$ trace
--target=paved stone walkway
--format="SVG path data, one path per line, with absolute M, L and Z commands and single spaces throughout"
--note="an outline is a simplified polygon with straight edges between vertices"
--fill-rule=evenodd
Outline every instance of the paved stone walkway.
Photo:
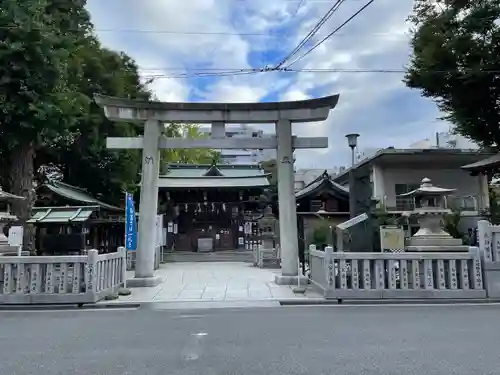
M 320 295 L 308 289 L 305 294 L 294 294 L 293 287 L 276 285 L 273 279 L 280 270 L 259 269 L 247 263 L 222 262 L 218 263 L 184 263 L 174 263 L 162 264 L 160 269 L 155 273 L 166 281 L 156 287 L 150 288 L 132 288 L 131 296 L 123 296 L 114 301 L 106 301 L 106 303 L 115 302 L 181 302 L 210 301 L 249 301 L 302 299 L 306 298 L 317 299 L 323 299 Z M 129 277 L 133 277 L 134 273 L 130 272 Z

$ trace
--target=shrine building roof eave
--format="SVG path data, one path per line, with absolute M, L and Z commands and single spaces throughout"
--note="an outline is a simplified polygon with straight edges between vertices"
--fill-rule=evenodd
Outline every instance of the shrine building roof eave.
M 185 180 L 201 180 L 199 181 L 210 179 L 223 181 L 226 180 L 238 180 L 253 179 L 258 178 L 267 177 L 271 176 L 271 173 L 263 173 L 258 175 L 244 176 L 227 176 L 223 175 L 219 176 L 218 175 L 214 176 L 207 175 L 195 176 L 171 176 L 167 174 L 165 175 L 159 175 L 159 179 L 162 180 L 187 179 Z
M 493 170 L 500 168 L 500 152 L 488 158 L 469 164 L 462 166 L 461 168 L 469 172 L 476 173 L 485 172 Z
M 37 190 L 45 188 L 59 196 L 69 200 L 94 206 L 96 205 L 108 210 L 115 211 L 122 211 L 125 209 L 111 205 L 110 205 L 95 198 L 90 195 L 83 189 L 58 181 L 50 181 L 43 184 L 38 187 Z
M 328 179 L 322 179 L 313 182 L 295 193 L 296 199 L 301 199 L 309 196 L 318 194 L 322 192 L 330 192 L 337 197 L 342 199 L 349 200 L 349 190 L 332 181 Z
M 104 96 L 95 94 L 94 99 L 97 104 L 104 109 L 105 114 L 108 119 L 116 121 L 136 121 L 140 122 L 150 119 L 166 122 L 182 122 L 205 123 L 217 122 L 234 123 L 273 123 L 284 118 L 293 122 L 313 122 L 326 120 L 331 109 L 335 108 L 339 99 L 339 94 L 315 99 L 296 101 L 276 102 L 238 103 L 183 103 L 136 100 Z
M 227 188 L 263 188 L 269 186 L 269 180 L 264 176 L 258 176 L 241 178 L 235 177 L 219 177 L 217 176 L 213 177 L 191 178 L 171 178 L 162 176 L 159 180 L 158 185 L 159 188 L 184 188 L 182 189 L 190 188 L 194 189 Z

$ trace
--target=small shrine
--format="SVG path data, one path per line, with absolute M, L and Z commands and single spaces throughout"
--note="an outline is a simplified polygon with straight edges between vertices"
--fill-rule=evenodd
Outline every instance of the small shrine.
M 78 255 L 85 254 L 88 249 L 96 249 L 101 253 L 116 252 L 118 247 L 123 245 L 124 237 L 124 210 L 101 201 L 92 196 L 85 189 L 54 180 L 48 180 L 36 188 L 37 196 L 35 206 L 32 210 L 32 215 L 26 223 L 35 226 L 35 245 L 38 255 L 52 256 L 57 255 Z
M 260 214 L 262 202 L 261 197 L 265 189 L 269 187 L 268 176 L 260 166 L 254 165 L 229 165 L 212 163 L 211 165 L 186 164 L 169 164 L 167 173 L 159 176 L 159 213 L 164 214 L 167 227 L 167 245 L 168 251 L 183 252 L 181 251 L 198 252 L 248 250 L 256 244 L 259 231 L 256 222 L 255 217 Z
M 453 192 L 457 189 L 450 189 L 433 186 L 429 178 L 424 178 L 421 183 L 420 187 L 410 192 L 401 195 L 399 196 L 413 198 L 415 203 L 415 208 L 409 215 L 415 217 L 419 220 L 420 228 L 407 242 L 407 251 L 422 252 L 441 252 L 450 251 L 455 252 L 468 251 L 468 246 L 464 246 L 461 239 L 454 238 L 442 228 L 442 222 L 445 215 L 453 212 L 449 209 L 445 208 L 445 197 Z
M 9 253 L 17 254 L 17 249 L 13 249 L 8 243 L 7 234 L 5 228 L 7 224 L 14 222 L 18 220 L 17 216 L 11 214 L 11 209 L 10 205 L 12 201 L 26 199 L 23 197 L 14 195 L 6 192 L 0 187 L 0 255 L 11 254 Z

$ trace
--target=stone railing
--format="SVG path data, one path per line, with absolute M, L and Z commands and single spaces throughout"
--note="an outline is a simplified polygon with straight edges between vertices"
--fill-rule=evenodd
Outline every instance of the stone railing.
M 312 247 L 309 251 L 310 255 L 310 274 L 311 283 L 321 290 L 326 298 L 339 299 L 416 299 L 439 298 L 486 298 L 486 291 L 483 285 L 483 277 L 481 260 L 477 248 L 471 248 L 470 253 L 356 253 L 340 252 L 334 253 L 332 247 L 327 247 L 325 252 L 316 250 Z
M 252 248 L 253 260 L 253 265 L 260 268 L 279 269 L 281 264 L 280 251 L 279 245 L 277 245 L 273 248 L 266 248 L 265 243 L 262 245 L 257 245 Z
M 0 304 L 77 304 L 94 303 L 107 296 L 116 294 L 125 279 L 126 256 L 123 248 L 119 248 L 119 252 L 99 255 L 97 250 L 89 250 L 87 255 L 81 256 L 8 256 L 0 257 Z

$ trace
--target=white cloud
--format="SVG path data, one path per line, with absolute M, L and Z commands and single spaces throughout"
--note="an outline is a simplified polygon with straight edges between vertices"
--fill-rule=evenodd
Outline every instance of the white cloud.
M 304 0 L 298 10 L 299 0 L 141 0 L 89 0 L 89 7 L 97 29 L 157 31 L 138 33 L 100 32 L 100 38 L 107 46 L 127 52 L 144 68 L 158 68 L 142 72 L 146 75 L 169 75 L 177 73 L 165 68 L 187 69 L 187 74 L 193 74 L 192 69 L 244 69 L 276 64 L 294 47 L 332 5 L 329 1 Z M 420 98 L 404 86 L 401 74 L 328 72 L 318 73 L 279 73 L 275 72 L 214 78 L 158 79 L 150 86 L 161 100 L 178 101 L 197 100 L 243 102 L 266 100 L 300 100 L 317 96 L 341 93 L 339 104 L 326 122 L 315 124 L 297 124 L 293 129 L 299 134 L 328 136 L 331 147 L 327 150 L 316 151 L 297 162 L 305 166 L 328 167 L 349 162 L 349 152 L 344 137 L 346 133 L 355 131 L 361 133 L 360 144 L 367 147 L 405 146 L 420 138 L 430 137 L 435 130 L 447 128 L 446 124 L 433 121 L 439 113 L 434 105 Z M 292 67 L 298 69 L 402 69 L 407 60 L 409 51 L 406 18 L 411 10 L 413 0 L 377 0 L 342 30 Z M 363 5 L 365 1 L 351 1 L 345 2 L 320 31 L 314 41 L 319 41 Z M 170 34 L 164 31 L 214 33 L 202 35 L 188 35 Z M 312 45 L 307 45 L 296 57 L 305 52 Z M 216 33 L 229 33 L 242 35 L 225 35 Z

